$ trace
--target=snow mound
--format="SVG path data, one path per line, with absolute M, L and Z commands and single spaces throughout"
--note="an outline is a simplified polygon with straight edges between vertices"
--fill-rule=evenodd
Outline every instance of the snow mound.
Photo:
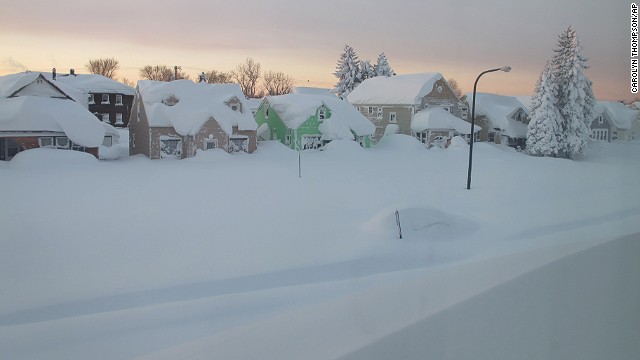
M 451 149 L 468 149 L 469 145 L 468 145 L 466 140 L 460 136 L 456 136 L 451 139 L 451 141 L 449 147 Z
M 402 134 L 391 134 L 389 135 L 383 136 L 380 140 L 375 146 L 376 149 L 393 150 L 408 150 L 413 151 L 420 150 L 424 150 L 425 148 L 423 144 L 415 138 L 411 136 Z
M 397 218 L 399 218 L 401 230 L 402 230 L 403 240 L 432 241 L 448 241 L 467 236 L 475 232 L 478 228 L 477 224 L 471 220 L 460 216 L 447 213 L 433 208 L 421 207 L 407 207 L 397 209 L 398 213 L 398 217 L 396 217 L 396 209 L 386 209 L 380 212 L 365 224 L 365 230 L 385 235 L 390 238 L 398 238 L 399 232 L 397 222 Z
M 329 152 L 344 153 L 349 153 L 358 152 L 362 151 L 362 147 L 356 142 L 352 140 L 333 140 L 324 146 L 324 150 Z
M 88 153 L 78 151 L 46 148 L 37 148 L 20 152 L 10 161 L 11 167 L 22 169 L 54 169 L 71 168 L 76 167 L 82 169 L 88 167 L 97 165 L 98 161 L 94 156 Z

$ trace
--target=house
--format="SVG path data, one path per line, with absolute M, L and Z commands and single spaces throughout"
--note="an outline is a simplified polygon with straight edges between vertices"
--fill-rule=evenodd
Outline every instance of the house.
M 597 101 L 595 109 L 596 115 L 590 125 L 591 131 L 591 138 L 598 141 L 634 141 L 640 139 L 640 111 L 630 108 L 619 102 Z
M 349 139 L 359 142 L 362 147 L 371 147 L 371 137 L 375 130 L 374 125 L 357 111 L 348 103 L 334 96 L 330 96 L 303 94 L 288 94 L 276 96 L 267 96 L 263 101 L 256 115 L 256 121 L 259 125 L 258 133 L 260 138 L 266 140 L 279 140 L 287 146 L 293 149 L 316 149 L 333 140 L 342 139 Z
M 90 153 L 97 157 L 99 156 L 99 147 L 104 144 L 110 146 L 115 129 L 111 130 L 105 137 L 107 127 L 95 118 L 86 108 L 86 94 L 58 82 L 47 79 L 43 74 L 30 72 L 10 75 L 0 77 L 0 160 L 9 160 L 19 152 L 24 150 L 41 147 L 78 150 Z
M 436 146 L 443 148 L 448 147 L 449 140 L 456 136 L 461 135 L 466 138 L 470 138 L 471 127 L 469 123 L 453 115 L 449 112 L 439 107 L 431 107 L 417 112 L 414 116 L 411 126 L 412 133 L 423 143 L 429 148 Z M 474 124 L 474 133 L 478 133 L 482 129 L 478 126 Z
M 497 144 L 505 144 L 511 147 L 522 149 L 526 148 L 526 139 L 527 129 L 530 119 L 527 107 L 519 100 L 516 97 L 485 93 L 476 93 L 475 106 L 475 119 L 474 123 L 482 127 L 482 131 L 479 134 L 479 140 L 484 141 L 493 142 Z M 466 99 L 471 108 L 473 97 L 473 93 L 467 93 Z
M 88 109 L 102 121 L 116 127 L 125 128 L 128 126 L 135 89 L 127 85 L 101 75 L 93 74 L 76 74 L 71 70 L 71 74 L 65 75 L 57 74 L 56 81 L 63 83 L 76 88 L 88 94 Z
M 140 80 L 134 97 L 132 118 L 129 124 L 130 132 L 130 155 L 142 154 L 152 159 L 167 158 L 180 159 L 194 156 L 197 150 L 204 151 L 217 148 L 229 152 L 239 152 L 252 153 L 257 147 L 256 133 L 257 125 L 248 107 L 244 96 L 238 84 L 218 84 L 196 83 L 189 80 L 179 80 L 167 82 Z
M 412 124 L 415 114 L 424 109 L 438 107 L 463 120 L 467 117 L 467 105 L 459 99 L 441 74 L 436 72 L 390 76 L 392 77 L 381 76 L 367 79 L 360 84 L 347 96 L 347 100 L 365 116 L 374 123 L 375 127 L 374 141 L 376 142 L 388 131 L 386 127 L 397 128 L 397 132 L 407 135 L 417 136 L 412 129 Z

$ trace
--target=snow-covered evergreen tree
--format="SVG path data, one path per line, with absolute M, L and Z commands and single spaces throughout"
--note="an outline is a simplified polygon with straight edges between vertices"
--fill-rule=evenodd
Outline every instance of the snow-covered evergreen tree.
M 335 87 L 334 91 L 339 97 L 344 98 L 362 81 L 362 76 L 360 68 L 360 62 L 355 52 L 351 46 L 345 45 L 344 51 L 340 56 L 334 75 L 338 78 L 338 82 Z
M 391 68 L 385 55 L 384 52 L 379 55 L 377 62 L 374 68 L 377 77 L 378 76 L 385 76 L 389 77 L 391 76 L 395 76 L 396 74 Z
M 556 87 L 553 78 L 553 69 L 549 61 L 538 79 L 536 86 L 536 91 L 532 98 L 531 113 L 530 111 L 531 119 L 528 125 L 527 136 L 527 151 L 533 155 L 552 156 L 557 156 L 560 151 L 563 138 L 559 124 L 561 116 L 556 106 Z
M 557 91 L 556 104 L 561 116 L 560 126 L 563 132 L 563 140 L 562 149 L 568 158 L 573 158 L 581 154 L 587 148 L 590 133 L 589 124 L 593 120 L 595 101 L 592 89 L 592 83 L 583 72 L 587 67 L 586 62 L 587 60 L 582 53 L 582 49 L 576 33 L 571 25 L 567 30 L 560 35 L 552 62 L 554 70 L 554 80 Z
M 371 64 L 369 60 L 363 60 L 360 62 L 360 66 L 362 77 L 362 81 L 367 80 L 365 79 L 371 78 L 377 76 L 374 69 L 373 65 Z

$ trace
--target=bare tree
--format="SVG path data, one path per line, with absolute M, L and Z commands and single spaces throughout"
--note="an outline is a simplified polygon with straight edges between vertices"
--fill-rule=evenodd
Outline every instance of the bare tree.
M 263 78 L 263 82 L 264 88 L 269 95 L 282 95 L 290 93 L 293 85 L 294 81 L 292 77 L 281 72 L 275 72 L 269 71 L 264 74 Z
M 458 98 L 462 99 L 463 95 L 462 91 L 458 83 L 455 79 L 451 78 L 448 81 L 449 84 L 454 93 Z
M 174 76 L 174 70 L 164 65 L 159 65 L 153 66 L 147 65 L 139 70 L 139 74 L 140 78 L 144 79 L 160 81 L 171 81 Z
M 208 83 L 222 83 L 220 84 L 229 83 L 233 83 L 233 73 L 229 72 L 225 72 L 214 70 L 212 70 L 206 73 L 205 74 L 205 81 Z
M 119 68 L 119 61 L 114 58 L 101 58 L 97 59 L 90 59 L 89 62 L 84 66 L 90 73 L 102 75 L 109 78 L 114 79 L 116 72 Z
M 123 83 L 129 86 L 134 87 L 137 85 L 134 82 L 134 81 L 127 79 L 129 78 L 123 77 L 121 81 Z
M 233 72 L 233 77 L 235 81 L 239 84 L 242 90 L 246 97 L 251 98 L 257 97 L 258 89 L 258 82 L 260 78 L 261 70 L 261 65 L 253 60 L 252 58 L 247 58 L 245 63 L 239 64 Z

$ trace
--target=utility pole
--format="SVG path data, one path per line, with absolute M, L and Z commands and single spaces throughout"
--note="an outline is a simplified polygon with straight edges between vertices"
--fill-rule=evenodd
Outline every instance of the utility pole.
M 181 67 L 179 66 L 174 66 L 174 80 L 178 80 L 178 70 L 181 70 Z

